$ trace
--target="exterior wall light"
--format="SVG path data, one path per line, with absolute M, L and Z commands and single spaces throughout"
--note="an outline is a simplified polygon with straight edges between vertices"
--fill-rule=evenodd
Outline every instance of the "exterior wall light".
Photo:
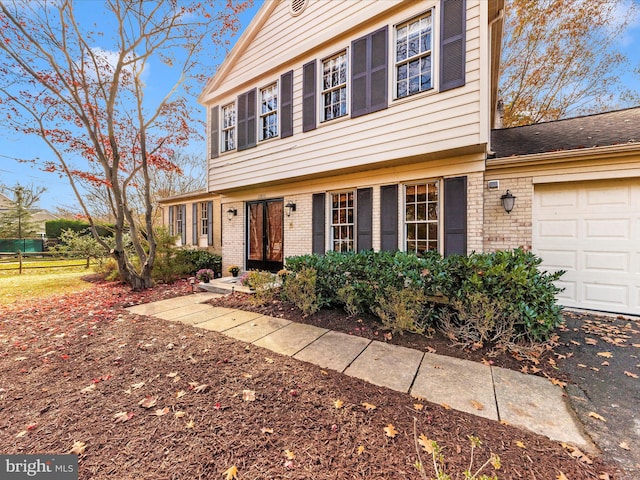
M 516 198 L 510 191 L 511 190 L 507 190 L 505 194 L 501 196 L 501 202 L 503 207 L 508 214 L 513 210 Z
M 228 220 L 230 220 L 235 216 L 237 216 L 237 209 L 233 208 L 229 208 L 227 211 L 227 216 Z
M 286 211 L 286 215 L 289 216 L 291 215 L 291 212 L 295 212 L 296 210 L 296 204 L 291 202 L 288 202 L 285 206 Z

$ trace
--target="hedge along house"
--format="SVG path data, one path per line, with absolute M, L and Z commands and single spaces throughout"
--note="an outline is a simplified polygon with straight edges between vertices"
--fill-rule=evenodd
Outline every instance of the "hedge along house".
M 280 270 L 286 257 L 314 252 L 374 250 L 438 251 L 444 254 L 483 250 L 484 173 L 496 97 L 502 23 L 503 0 L 340 1 L 286 0 L 265 2 L 198 100 L 207 108 L 209 129 L 209 189 L 221 207 L 213 215 L 221 221 L 221 249 L 224 265 L 236 264 L 245 269 Z M 191 206 L 182 207 L 183 225 L 189 226 Z M 171 198 L 176 213 L 180 201 Z M 176 214 L 165 221 L 176 223 Z
M 488 181 L 499 182 L 500 188 L 493 190 L 485 189 L 484 249 L 489 251 L 520 246 L 531 249 L 543 259 L 543 268 L 552 271 L 561 269 L 566 271 L 558 285 L 566 289 L 559 296 L 560 303 L 567 306 L 629 314 L 640 315 L 640 107 L 623 110 L 521 127 L 493 131 L 491 145 L 494 154 L 487 159 L 485 176 Z M 507 188 L 517 197 L 515 209 L 506 217 L 500 204 L 500 197 Z

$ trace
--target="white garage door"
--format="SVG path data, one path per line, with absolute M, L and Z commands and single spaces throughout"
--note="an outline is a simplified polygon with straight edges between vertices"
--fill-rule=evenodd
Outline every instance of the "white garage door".
M 566 288 L 558 297 L 561 305 L 628 314 L 640 315 L 640 179 L 535 185 L 533 209 L 533 249 L 543 260 L 543 268 L 550 271 L 567 270 L 557 285 Z

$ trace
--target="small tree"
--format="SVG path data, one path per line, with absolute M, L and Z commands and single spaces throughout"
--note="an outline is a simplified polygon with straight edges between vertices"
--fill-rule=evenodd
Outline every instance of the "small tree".
M 0 238 L 15 238 L 20 239 L 32 237 L 37 234 L 37 227 L 32 218 L 33 214 L 32 208 L 36 205 L 46 188 L 32 185 L 24 187 L 18 183 L 12 188 L 4 187 L 3 190 L 10 192 L 13 196 L 11 206 L 8 211 L 0 215 Z
M 91 258 L 97 259 L 102 258 L 107 254 L 101 244 L 93 237 L 89 231 L 85 231 L 84 234 L 68 229 L 61 232 L 60 239 L 63 244 L 62 249 L 58 245 L 58 250 L 66 251 L 70 253 L 74 253 L 86 259 L 86 268 L 89 268 Z

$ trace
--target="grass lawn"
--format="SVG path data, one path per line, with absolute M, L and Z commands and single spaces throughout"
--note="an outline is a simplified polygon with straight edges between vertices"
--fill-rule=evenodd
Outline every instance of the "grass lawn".
M 71 267 L 62 269 L 26 269 L 22 275 L 18 275 L 16 270 L 6 271 L 0 271 L 0 305 L 10 304 L 31 299 L 44 298 L 49 296 L 80 292 L 91 288 L 91 284 L 82 280 L 82 276 L 93 273 L 93 270 L 82 267 Z

